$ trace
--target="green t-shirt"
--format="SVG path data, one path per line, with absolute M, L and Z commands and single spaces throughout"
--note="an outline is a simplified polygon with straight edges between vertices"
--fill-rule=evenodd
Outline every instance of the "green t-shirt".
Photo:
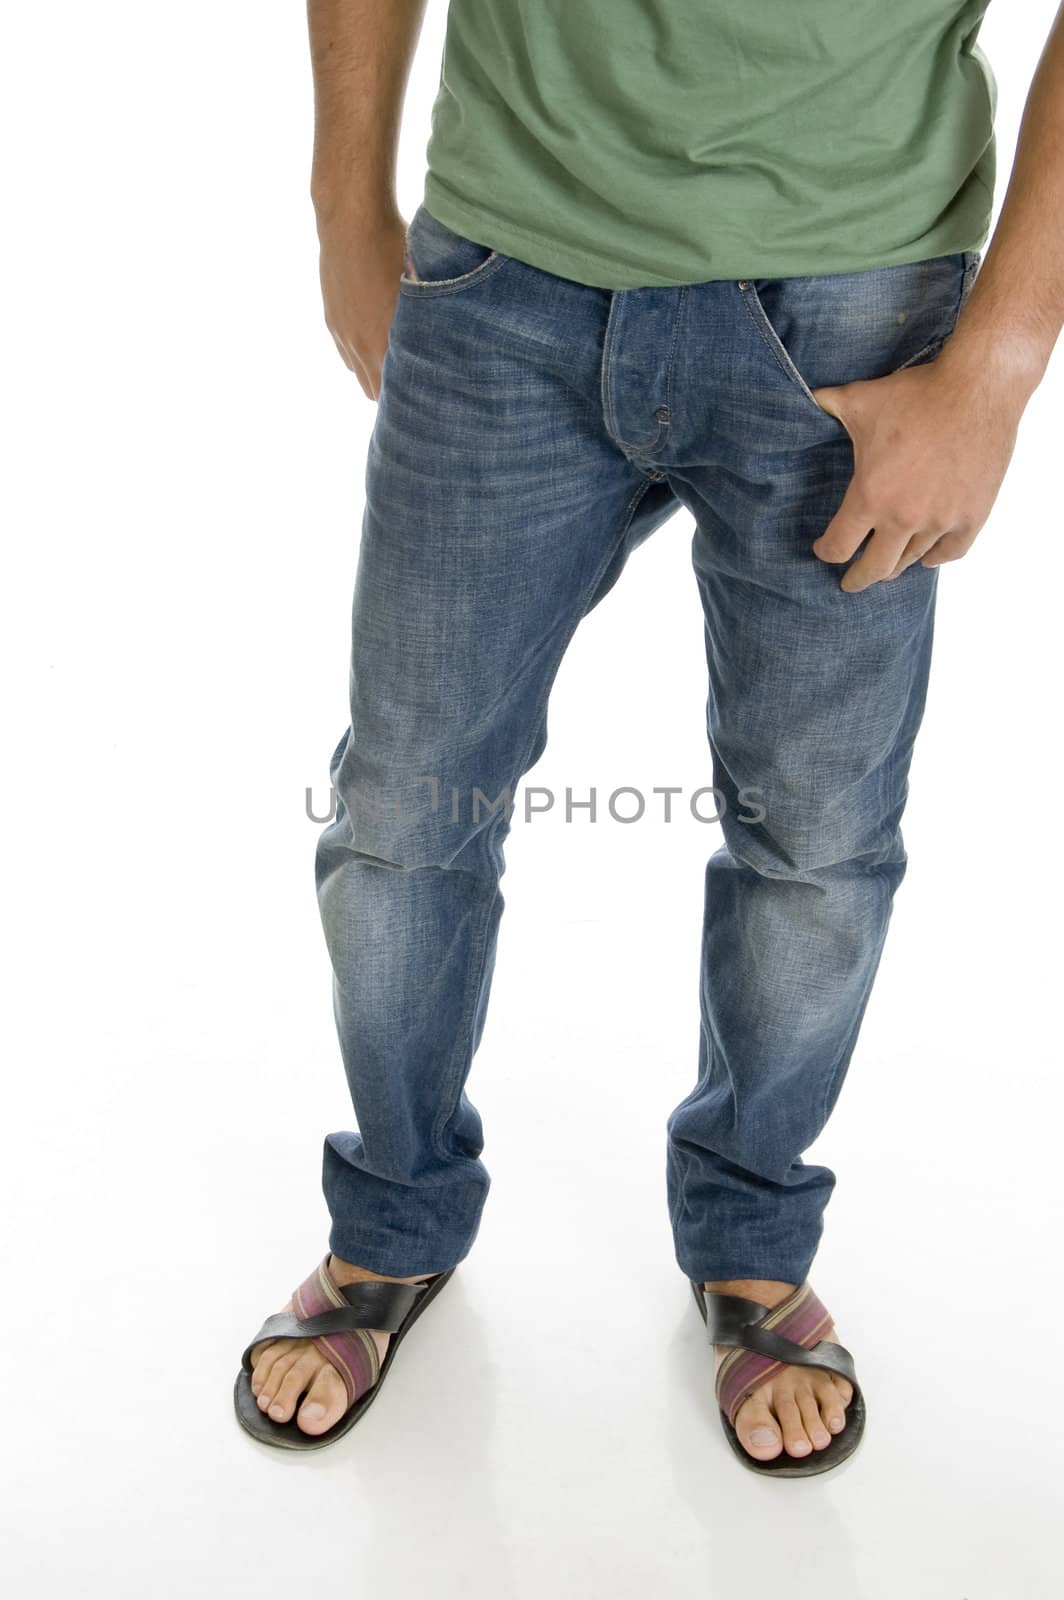
M 671 285 L 720 278 L 797 276 L 897 264 L 984 245 L 989 233 L 994 185 L 996 82 L 976 39 L 989 0 L 451 0 L 438 95 L 433 109 L 424 194 L 425 207 L 443 223 L 473 239 L 561 276 L 607 288 Z

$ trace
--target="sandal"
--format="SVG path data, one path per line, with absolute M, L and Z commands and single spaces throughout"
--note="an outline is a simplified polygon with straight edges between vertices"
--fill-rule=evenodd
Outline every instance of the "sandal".
M 771 1310 L 756 1301 L 727 1293 L 704 1290 L 699 1282 L 689 1280 L 712 1345 L 737 1346 L 724 1359 L 717 1374 L 715 1390 L 723 1429 L 733 1452 L 753 1471 L 781 1476 L 808 1476 L 831 1469 L 852 1455 L 864 1433 L 866 1417 L 865 1400 L 855 1374 L 853 1357 L 845 1347 L 821 1337 L 822 1331 L 832 1326 L 832 1319 L 807 1282 L 800 1285 L 783 1301 Z M 785 1364 L 823 1368 L 846 1378 L 854 1388 L 852 1398 L 845 1410 L 846 1424 L 824 1449 L 814 1449 L 808 1457 L 795 1458 L 782 1449 L 778 1456 L 762 1461 L 751 1456 L 740 1442 L 733 1422 L 744 1399 Z
M 361 1418 L 380 1389 L 402 1337 L 454 1274 L 456 1267 L 414 1285 L 370 1280 L 341 1287 L 328 1270 L 329 1255 L 293 1294 L 293 1309 L 269 1316 L 244 1351 L 234 1390 L 235 1413 L 242 1427 L 264 1443 L 290 1449 L 315 1449 L 326 1445 L 341 1437 Z M 349 1409 L 326 1432 L 314 1436 L 301 1429 L 294 1417 L 286 1423 L 276 1422 L 260 1409 L 250 1386 L 252 1349 L 260 1343 L 277 1338 L 309 1338 L 343 1378 L 348 1395 Z M 377 1348 L 368 1330 L 390 1331 L 391 1335 L 383 1361 L 378 1364 Z

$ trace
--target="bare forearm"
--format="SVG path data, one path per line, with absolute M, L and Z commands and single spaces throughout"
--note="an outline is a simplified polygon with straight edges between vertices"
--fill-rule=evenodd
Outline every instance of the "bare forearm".
M 381 213 L 395 210 L 395 168 L 404 93 L 425 12 L 426 0 L 308 0 L 307 9 L 315 99 L 315 128 L 311 192 L 319 218 L 340 209 Z
M 1034 77 L 1022 121 L 1015 162 L 998 224 L 966 307 L 940 360 L 959 374 L 970 372 L 1014 388 L 1022 400 L 1039 384 L 1064 321 L 1064 5 L 1054 23 Z

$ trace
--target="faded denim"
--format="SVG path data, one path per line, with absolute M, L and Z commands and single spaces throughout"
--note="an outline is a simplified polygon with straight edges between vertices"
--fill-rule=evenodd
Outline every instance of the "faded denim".
M 932 359 L 952 330 L 980 263 L 976 250 L 856 273 L 609 291 L 563 279 L 455 234 L 420 207 L 413 218 L 366 471 L 364 517 L 353 604 L 349 723 L 330 760 L 337 810 L 318 838 L 315 881 L 334 977 L 335 1020 L 359 1131 L 327 1136 L 323 1178 L 334 1253 L 377 1272 L 401 1277 L 449 1268 L 471 1250 L 489 1187 L 480 1117 L 464 1088 L 484 1022 L 496 948 L 508 810 L 471 800 L 512 794 L 544 748 L 549 689 L 575 628 L 617 580 L 629 554 L 682 505 L 693 514 L 692 561 L 704 611 L 712 780 L 726 797 L 722 844 L 706 865 L 698 1078 L 664 1128 L 666 1194 L 679 1268 L 693 1280 L 749 1276 L 803 1282 L 817 1248 L 836 1175 L 801 1158 L 827 1121 L 844 1081 L 906 861 L 899 823 L 928 679 L 937 573 L 914 564 L 900 579 L 849 595 L 809 547 L 837 509 L 854 468 L 850 436 L 809 391 Z M 764 819 L 744 823 L 741 789 L 763 791 Z

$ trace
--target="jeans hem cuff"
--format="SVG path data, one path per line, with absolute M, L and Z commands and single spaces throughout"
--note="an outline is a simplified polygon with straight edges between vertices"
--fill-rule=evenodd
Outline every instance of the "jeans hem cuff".
M 739 1266 L 735 1263 L 716 1263 L 703 1270 L 692 1271 L 682 1268 L 690 1280 L 699 1284 L 711 1281 L 753 1280 L 774 1281 L 800 1285 L 807 1280 L 810 1268 L 801 1271 L 796 1269 L 793 1264 L 779 1263 L 763 1263 Z
M 340 1259 L 380 1275 L 391 1277 L 412 1277 L 447 1271 L 464 1259 L 470 1247 L 460 1244 L 449 1249 L 439 1242 L 412 1247 L 408 1244 L 375 1242 L 365 1236 L 333 1229 L 329 1236 L 329 1251 Z

